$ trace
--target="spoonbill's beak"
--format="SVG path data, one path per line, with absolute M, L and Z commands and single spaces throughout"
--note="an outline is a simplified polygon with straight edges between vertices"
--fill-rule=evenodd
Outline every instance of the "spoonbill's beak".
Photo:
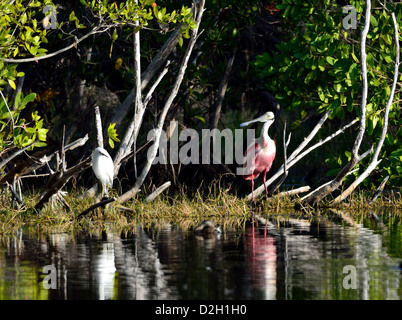
M 270 121 L 268 120 L 274 121 L 275 117 L 273 112 L 268 112 L 263 115 L 257 118 L 240 124 L 240 127 L 244 127 L 250 125 L 251 123 L 260 122 L 265 122 Z

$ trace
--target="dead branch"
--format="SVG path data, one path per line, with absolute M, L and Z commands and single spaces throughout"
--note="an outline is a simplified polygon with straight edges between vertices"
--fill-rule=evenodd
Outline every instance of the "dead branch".
M 110 203 L 116 201 L 116 198 L 114 197 L 110 198 L 108 198 L 94 204 L 80 213 L 77 217 L 76 219 L 79 219 L 86 215 L 95 209 L 102 206 L 106 206 L 105 205 Z
M 287 154 L 287 148 L 290 142 L 291 137 L 291 133 L 290 133 L 287 141 L 285 141 L 286 135 L 286 120 L 284 124 L 283 139 L 283 150 L 284 154 L 283 155 L 284 159 L 283 170 L 283 175 L 279 182 L 277 184 L 273 189 L 271 193 L 272 194 L 282 185 L 286 178 L 287 178 L 288 174 L 287 161 L 288 163 Z
M 385 185 L 387 182 L 389 178 L 389 176 L 387 176 L 381 183 L 379 186 L 376 190 L 372 198 L 369 203 L 371 206 L 374 203 L 381 194 L 383 192 Z
M 395 56 L 394 74 L 393 81 L 389 98 L 386 105 L 384 115 L 384 124 L 382 130 L 382 132 L 372 159 L 370 163 L 364 172 L 340 195 L 333 201 L 333 204 L 337 204 L 347 198 L 365 178 L 367 178 L 370 174 L 377 166 L 381 162 L 378 158 L 380 152 L 384 142 L 387 133 L 388 127 L 388 121 L 390 108 L 393 102 L 396 86 L 398 81 L 400 60 L 399 35 L 395 14 L 392 11 L 391 15 L 393 23 L 394 28 L 395 48 Z
M 142 74 L 141 88 L 143 91 L 160 68 L 165 62 L 176 46 L 180 37 L 181 24 L 173 31 L 173 32 L 152 60 L 152 61 L 148 66 L 146 70 Z M 125 118 L 134 102 L 136 92 L 134 88 L 120 106 L 116 110 L 115 114 L 109 123 L 116 123 L 116 127 L 119 127 L 123 120 Z
M 29 145 L 18 150 L 8 157 L 0 162 L 0 168 L 2 168 L 9 162 L 15 158 L 34 145 L 39 141 L 37 139 L 36 141 Z
M 168 188 L 170 187 L 171 183 L 172 182 L 168 181 L 156 189 L 153 193 L 149 195 L 146 199 L 147 202 L 151 202 L 152 201 L 157 197 L 164 191 Z
M 205 0 L 201 0 L 198 4 L 194 4 L 194 15 L 197 26 L 196 28 L 192 30 L 188 46 L 181 65 L 177 75 L 175 83 L 171 92 L 164 106 L 159 119 L 156 131 L 155 141 L 151 148 L 142 171 L 135 184 L 134 187 L 117 199 L 118 203 L 123 203 L 136 195 L 139 191 L 152 165 L 152 163 L 156 156 L 160 140 L 162 129 L 167 113 L 177 94 L 185 73 L 190 56 L 197 38 L 197 35 L 202 16 L 204 9 Z
M 97 146 L 103 148 L 104 144 L 102 127 L 102 123 L 101 118 L 99 106 L 96 106 L 95 109 L 95 121 L 97 137 Z
M 50 184 L 48 183 L 47 189 L 39 201 L 35 206 L 35 210 L 39 212 L 39 211 L 50 198 L 54 194 L 58 192 L 69 180 L 72 177 L 90 167 L 92 162 L 91 155 L 84 160 L 76 165 L 67 170 L 61 174 L 57 172 L 52 180 Z
M 14 198 L 17 202 L 19 205 L 24 206 L 25 206 L 25 205 L 22 199 L 15 189 L 15 186 L 12 185 L 7 182 L 6 181 L 7 186 L 11 192 Z
M 283 197 L 290 196 L 302 193 L 308 192 L 311 188 L 310 186 L 303 186 L 298 188 L 286 191 L 284 191 L 275 195 L 275 197 Z
M 362 88 L 362 95 L 360 107 L 361 111 L 360 116 L 359 129 L 352 149 L 350 161 L 340 170 L 335 178 L 327 185 L 325 187 L 316 189 L 317 191 L 313 192 L 310 197 L 306 198 L 305 201 L 307 204 L 315 206 L 319 204 L 322 199 L 340 187 L 346 176 L 356 165 L 359 161 L 359 157 L 358 153 L 364 134 L 366 126 L 366 110 L 368 90 L 367 71 L 367 67 L 366 40 L 370 25 L 371 7 L 371 0 L 366 0 L 365 24 L 361 34 L 361 39 L 360 43 L 361 47 L 361 62 Z
M 215 104 L 213 105 L 213 109 L 214 111 L 210 120 L 210 129 L 212 129 L 217 128 L 221 112 L 222 104 L 224 99 L 228 84 L 230 75 L 232 70 L 236 54 L 237 48 L 237 46 L 236 46 L 232 55 L 227 62 L 225 72 L 221 81 L 217 94 L 217 98 Z
M 54 152 L 48 156 L 45 153 L 45 151 L 40 151 L 29 157 L 26 161 L 21 161 L 14 166 L 5 176 L 0 179 L 0 185 L 7 183 L 5 182 L 12 183 L 16 177 L 21 178 L 40 168 L 45 165 L 57 155 L 59 151 Z M 79 139 L 65 146 L 64 150 L 69 151 L 84 145 L 88 140 L 88 135 L 85 135 L 85 137 Z

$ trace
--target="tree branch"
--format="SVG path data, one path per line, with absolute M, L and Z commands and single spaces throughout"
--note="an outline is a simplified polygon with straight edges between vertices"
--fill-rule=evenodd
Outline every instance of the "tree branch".
M 378 157 L 384 142 L 387 133 L 388 127 L 389 112 L 393 101 L 396 87 L 398 81 L 400 60 L 399 33 L 395 15 L 392 11 L 391 15 L 393 23 L 394 30 L 395 46 L 395 56 L 394 75 L 390 95 L 385 108 L 384 119 L 384 123 L 381 135 L 372 159 L 369 165 L 363 173 L 344 191 L 333 202 L 333 204 L 338 204 L 349 196 L 364 179 L 370 175 L 370 174 L 376 167 L 381 161 Z
M 50 58 L 67 51 L 71 49 L 84 40 L 92 35 L 99 33 L 105 32 L 106 31 L 112 27 L 112 25 L 106 27 L 100 31 L 101 26 L 97 26 L 95 27 L 88 33 L 82 37 L 78 39 L 76 39 L 73 43 L 62 49 L 56 51 L 52 53 L 37 57 L 29 58 L 14 59 L 2 58 L 0 57 L 3 61 L 11 63 L 22 63 L 33 62 Z
M 360 116 L 360 124 L 358 133 L 355 140 L 350 161 L 340 170 L 335 178 L 331 182 L 331 183 L 322 188 L 315 189 L 318 191 L 312 193 L 305 201 L 311 205 L 318 205 L 321 200 L 326 196 L 330 194 L 340 186 L 346 176 L 356 165 L 359 161 L 359 157 L 358 153 L 364 134 L 366 126 L 366 110 L 368 90 L 367 75 L 367 70 L 366 40 L 370 25 L 371 7 L 371 0 L 366 0 L 365 24 L 361 34 L 361 64 L 362 86 L 362 95 L 360 107 L 361 111 Z
M 178 73 L 172 90 L 165 104 L 160 116 L 156 131 L 156 135 L 154 144 L 150 148 L 145 164 L 140 175 L 136 181 L 135 186 L 117 199 L 117 202 L 123 203 L 136 195 L 139 191 L 149 171 L 156 156 L 159 145 L 162 129 L 167 113 L 177 94 L 185 73 L 189 59 L 195 43 L 202 16 L 204 9 L 205 0 L 201 0 L 198 4 L 194 4 L 194 16 L 196 21 L 197 27 L 193 29 L 191 35 L 188 46 Z

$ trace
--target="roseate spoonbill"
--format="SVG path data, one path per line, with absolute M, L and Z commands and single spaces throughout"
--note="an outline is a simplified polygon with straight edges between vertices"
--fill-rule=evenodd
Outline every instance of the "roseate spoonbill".
M 107 151 L 103 148 L 97 147 L 92 154 L 92 167 L 94 172 L 96 176 L 100 181 L 102 185 L 102 195 L 108 196 L 108 187 L 111 187 L 113 185 L 114 167 L 113 161 L 111 157 Z
M 261 132 L 261 136 L 249 145 L 245 153 L 246 161 L 246 165 L 244 178 L 247 180 L 251 180 L 252 186 L 252 199 L 254 202 L 254 179 L 258 177 L 263 172 L 263 179 L 266 195 L 268 195 L 266 184 L 266 173 L 270 170 L 276 154 L 276 146 L 274 141 L 268 136 L 268 130 L 274 121 L 275 117 L 273 112 L 268 112 L 263 115 L 253 120 L 240 124 L 241 128 L 255 122 L 264 122 Z

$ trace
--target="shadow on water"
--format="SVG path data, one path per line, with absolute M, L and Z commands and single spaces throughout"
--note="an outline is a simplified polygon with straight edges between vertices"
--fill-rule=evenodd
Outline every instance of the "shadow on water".
M 8 237 L 0 239 L 0 299 L 212 299 L 402 299 L 400 264 L 402 260 L 402 225 L 389 220 L 381 229 L 373 227 L 369 221 L 351 227 L 335 219 L 318 218 L 306 220 L 294 215 L 270 216 L 269 221 L 256 216 L 254 228 L 249 222 L 244 228 L 226 228 L 220 233 L 196 234 L 191 230 L 184 230 L 173 224 L 166 224 L 150 230 L 137 223 L 129 233 L 107 228 L 91 235 L 85 234 L 51 233 L 45 236 L 32 236 L 22 229 L 13 237 Z M 43 272 L 45 266 L 50 266 L 50 271 Z

